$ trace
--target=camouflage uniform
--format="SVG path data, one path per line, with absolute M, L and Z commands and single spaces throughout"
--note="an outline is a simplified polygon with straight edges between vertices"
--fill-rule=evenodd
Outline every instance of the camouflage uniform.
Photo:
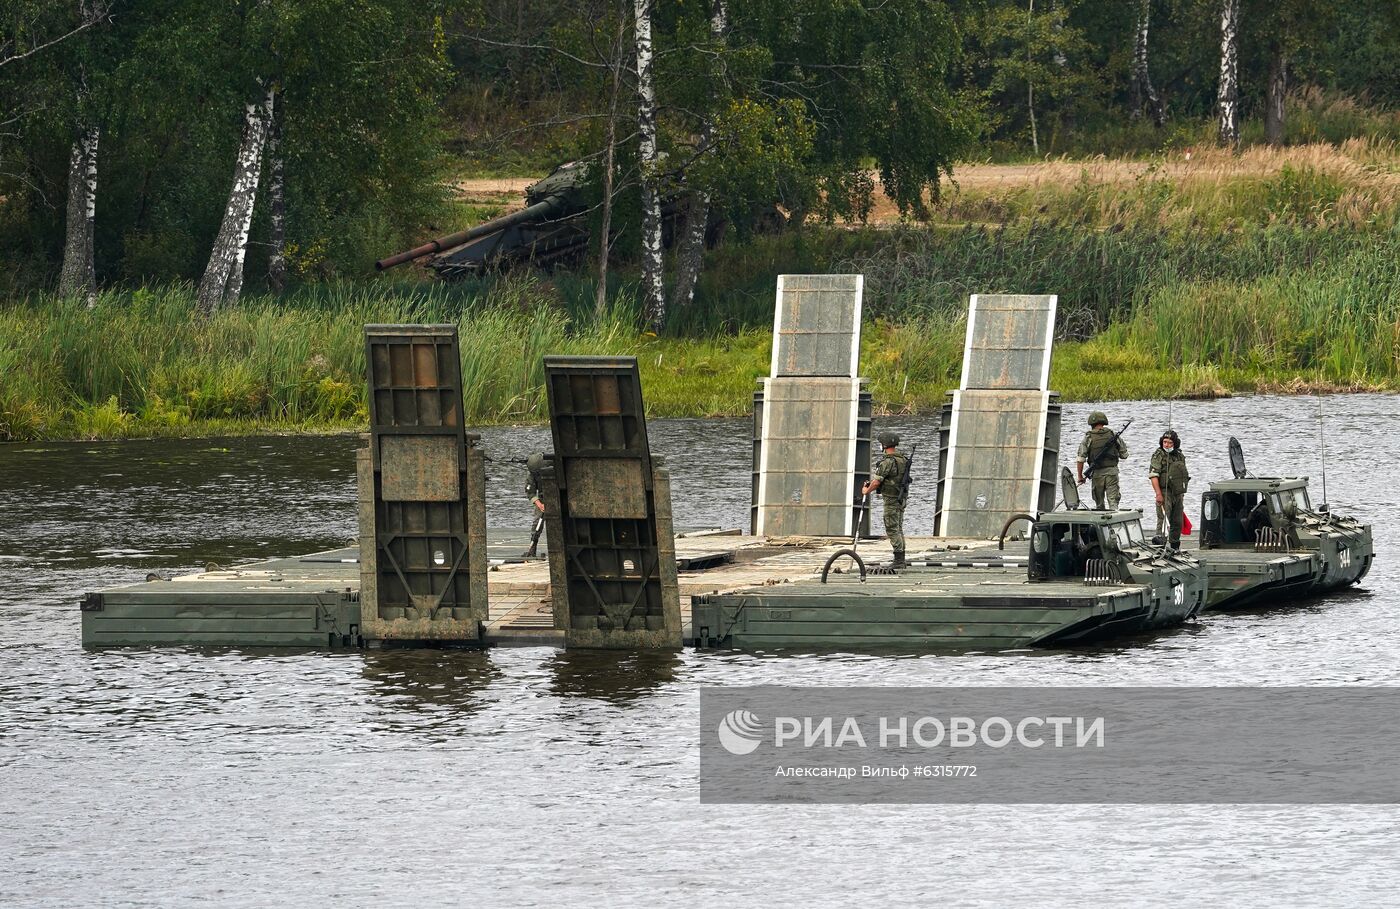
M 908 475 L 909 460 L 907 455 L 897 449 L 893 454 L 881 454 L 873 467 L 873 474 L 881 480 L 878 490 L 883 499 L 884 528 L 893 549 L 901 557 L 905 550 L 905 540 L 902 528 L 904 508 L 902 494 Z
M 534 521 L 532 528 L 530 547 L 524 552 L 524 557 L 532 558 L 537 555 L 539 540 L 544 530 L 544 507 L 542 497 L 542 471 L 545 465 L 544 453 L 534 453 L 527 458 L 526 465 L 528 476 L 526 494 L 532 504 Z
M 526 488 L 526 495 L 537 510 L 542 510 L 542 502 L 541 498 L 542 488 L 541 472 L 544 466 L 544 458 L 542 454 L 538 453 L 532 455 L 527 459 L 526 466 L 528 477 Z
M 1091 486 L 1095 508 L 1117 510 L 1121 499 L 1118 462 L 1128 456 L 1127 447 L 1121 436 L 1113 441 L 1114 431 L 1103 425 L 1098 425 L 1087 432 L 1078 450 L 1077 461 L 1087 466 L 1096 464 L 1092 469 Z M 1112 448 L 1100 457 L 1100 453 L 1110 444 L 1113 439 Z M 1102 413 L 1096 412 L 1093 417 L 1101 417 Z
M 1169 542 L 1175 548 L 1179 548 L 1184 516 L 1184 499 L 1190 477 L 1185 458 L 1178 447 L 1170 453 L 1160 447 L 1153 453 L 1148 474 L 1149 478 L 1156 477 L 1163 496 L 1162 509 L 1169 528 Z

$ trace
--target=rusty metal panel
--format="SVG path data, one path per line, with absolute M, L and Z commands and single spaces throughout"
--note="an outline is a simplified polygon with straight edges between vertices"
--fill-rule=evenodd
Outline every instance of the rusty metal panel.
M 456 325 L 367 325 L 365 329 L 369 392 L 370 428 L 367 457 L 361 473 L 362 556 L 361 635 L 370 640 L 477 640 L 486 617 L 485 473 L 477 436 L 464 434 L 459 354 Z
M 593 458 L 589 459 L 571 459 L 565 462 L 567 474 L 565 485 L 571 490 L 571 499 L 574 504 L 573 513 L 576 517 L 644 519 L 648 517 L 647 483 L 642 473 L 642 462 L 638 459 Z
M 788 535 L 850 536 L 853 528 L 853 503 L 858 497 L 857 471 L 868 471 L 868 460 L 858 466 L 858 433 L 861 422 L 861 380 L 842 378 L 770 378 L 761 380 L 763 385 L 756 504 L 755 533 L 773 536 Z
M 460 498 L 458 459 L 460 455 L 458 441 L 450 436 L 416 435 L 385 435 L 380 440 L 381 462 L 381 497 L 387 501 L 453 501 Z
M 547 517 L 548 550 L 556 626 L 564 630 L 569 647 L 679 647 L 681 643 L 679 596 L 674 560 L 668 478 L 650 453 L 639 374 L 635 357 L 545 357 L 546 384 L 554 449 L 542 476 Z
M 946 536 L 986 538 L 996 535 L 1010 515 L 1054 508 L 1054 472 L 1059 446 L 1059 405 L 1051 402 L 1058 396 L 1051 392 L 1027 391 L 964 390 L 952 393 L 952 401 L 945 409 L 940 449 L 940 468 L 935 534 Z
M 1057 299 L 1055 295 L 978 295 L 971 296 L 960 387 L 964 389 L 1004 389 L 1047 390 Z
M 797 376 L 841 376 L 852 378 L 857 376 L 863 291 L 863 275 L 780 275 L 777 280 L 777 298 L 770 374 L 774 377 Z

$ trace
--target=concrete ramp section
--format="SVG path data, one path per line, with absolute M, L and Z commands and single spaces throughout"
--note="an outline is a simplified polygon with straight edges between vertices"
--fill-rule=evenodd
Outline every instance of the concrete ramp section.
M 358 463 L 361 545 L 361 636 L 372 641 L 478 640 L 487 611 L 484 459 L 476 444 L 478 436 L 464 434 L 458 341 L 456 325 L 369 325 L 365 327 L 370 430 L 368 448 L 360 452 Z
M 859 485 L 870 473 L 870 399 L 856 378 L 763 378 L 763 390 L 757 401 L 757 464 L 753 531 L 762 536 L 851 536 Z
M 1057 394 L 1048 390 L 1057 298 L 1053 295 L 973 295 L 970 300 L 961 387 L 944 407 L 940 433 L 938 507 L 935 516 L 936 535 L 983 538 L 998 534 L 1006 520 L 1014 514 L 1053 509 L 1056 502 L 1055 477 L 1060 437 L 1060 411 Z
M 770 377 L 760 380 L 763 389 L 755 394 L 754 470 L 751 530 L 758 535 L 850 536 L 854 530 L 861 483 L 870 476 L 870 397 L 857 375 L 862 311 L 863 275 L 782 275 L 778 276 Z M 868 513 L 861 528 L 868 531 Z
M 1055 295 L 980 295 L 971 296 L 960 387 L 964 389 L 1000 389 L 1047 390 L 1057 299 Z
M 681 623 L 668 474 L 650 453 L 639 374 L 635 357 L 545 357 L 546 385 L 554 450 L 542 475 L 554 626 L 564 630 L 568 647 L 681 647 Z
M 797 377 L 838 376 L 854 378 L 858 371 L 863 289 L 863 275 L 782 275 L 778 276 L 771 369 L 771 377 Z
M 987 538 L 998 534 L 1005 521 L 1015 513 L 1053 510 L 1056 500 L 1055 477 L 1060 429 L 1060 407 L 1053 392 L 967 390 L 952 393 L 952 401 L 944 406 L 940 445 L 939 484 L 939 508 L 935 518 L 935 534 L 943 536 Z

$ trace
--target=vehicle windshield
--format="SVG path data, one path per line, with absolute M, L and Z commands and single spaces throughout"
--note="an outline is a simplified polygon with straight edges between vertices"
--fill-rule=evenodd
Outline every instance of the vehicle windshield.
M 1281 490 L 1272 494 L 1273 506 L 1276 513 L 1286 514 L 1292 511 L 1312 511 L 1307 489 L 1303 488 Z
M 1109 528 L 1113 538 L 1119 549 L 1133 548 L 1145 542 L 1140 520 L 1134 520 L 1115 523 Z

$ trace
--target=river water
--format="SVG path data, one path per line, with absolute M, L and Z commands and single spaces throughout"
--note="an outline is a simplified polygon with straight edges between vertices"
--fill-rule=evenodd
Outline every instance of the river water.
M 1400 834 L 1394 809 L 1350 806 L 710 806 L 697 802 L 698 685 L 1400 685 L 1400 596 L 1395 575 L 1400 429 L 1396 397 L 1363 395 L 1325 398 L 1327 494 L 1335 509 L 1373 522 L 1378 559 L 1362 590 L 1293 606 L 1215 615 L 1176 631 L 1095 649 L 921 656 L 565 653 L 547 649 L 347 653 L 172 649 L 83 650 L 76 602 L 83 591 L 205 565 L 343 546 L 355 536 L 353 436 L 0 446 L 0 906 L 269 905 L 662 905 L 715 899 L 748 906 L 873 905 L 1139 904 L 1334 905 L 1394 902 Z M 1198 488 L 1227 474 L 1226 437 L 1239 436 L 1256 473 L 1309 473 L 1321 498 L 1318 418 L 1315 400 L 1252 396 L 1215 402 L 1110 404 L 1112 423 L 1135 417 L 1123 479 L 1126 506 L 1147 506 L 1146 458 L 1169 417 L 1181 435 Z M 748 526 L 749 421 L 652 421 L 652 449 L 669 457 L 678 525 Z M 544 428 L 486 429 L 492 526 L 527 526 L 523 473 L 508 461 L 547 445 Z M 906 529 L 928 534 L 932 521 L 934 421 L 908 418 L 876 421 L 921 444 Z M 1066 405 L 1064 453 L 1072 455 L 1091 405 Z

